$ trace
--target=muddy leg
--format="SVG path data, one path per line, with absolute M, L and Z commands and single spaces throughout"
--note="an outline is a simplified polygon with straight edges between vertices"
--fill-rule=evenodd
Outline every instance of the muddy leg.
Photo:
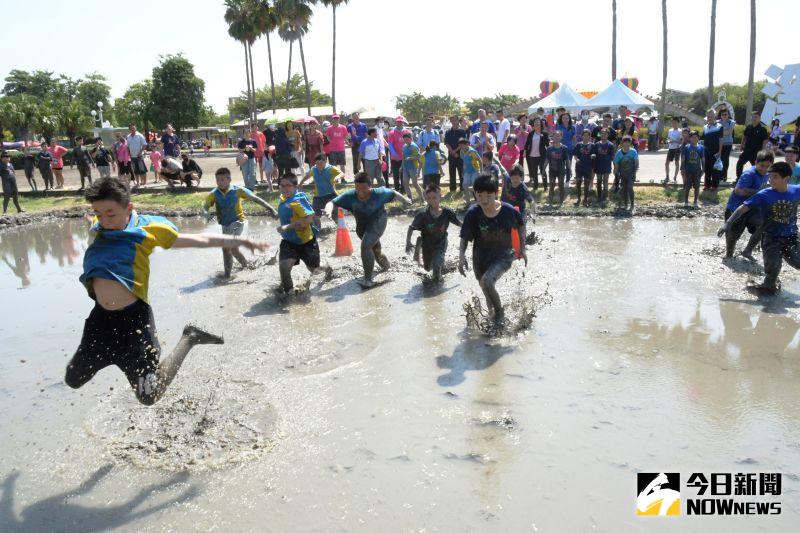
M 559 202 L 561 205 L 564 201 L 565 197 L 565 180 L 563 175 L 559 175 L 558 178 L 559 198 Z
M 248 263 L 247 259 L 245 257 L 242 252 L 238 249 L 231 249 L 231 253 L 236 259 L 240 264 L 243 267 L 247 267 Z
M 233 258 L 231 250 L 227 249 L 223 249 L 222 251 L 223 257 L 224 275 L 225 279 L 231 277 Z
M 139 383 L 135 390 L 139 401 L 147 405 L 151 405 L 159 400 L 175 377 L 186 356 L 194 346 L 205 344 L 224 344 L 223 338 L 208 333 L 194 326 L 189 325 L 185 327 L 182 335 L 172 353 L 166 358 L 160 362 L 157 372 L 157 379 L 155 384 L 147 380 L 147 376 L 139 378 Z
M 281 281 L 282 287 L 285 293 L 290 293 L 293 289 L 293 283 L 291 275 L 291 271 L 295 264 L 295 259 L 287 259 L 279 261 L 279 270 Z

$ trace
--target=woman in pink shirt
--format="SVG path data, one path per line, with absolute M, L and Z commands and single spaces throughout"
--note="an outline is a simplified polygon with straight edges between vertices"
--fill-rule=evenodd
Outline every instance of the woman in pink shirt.
M 114 152 L 118 165 L 118 176 L 120 177 L 127 176 L 129 179 L 132 178 L 130 162 L 131 162 L 131 158 L 126 139 L 120 133 L 116 133 L 115 135 L 117 139 L 113 146 Z
M 56 179 L 56 189 L 63 189 L 64 185 L 63 170 L 63 157 L 67 152 L 68 150 L 62 146 L 58 145 L 54 139 L 50 141 L 47 151 L 52 155 L 51 168 Z
M 517 147 L 519 147 L 521 152 L 519 162 L 524 169 L 525 158 L 522 151 L 526 144 L 528 135 L 532 129 L 528 124 L 528 118 L 526 114 L 521 114 L 517 117 L 519 124 L 513 131 L 517 138 Z
M 510 135 L 507 140 L 506 144 L 502 145 L 498 152 L 498 156 L 501 164 L 508 172 L 519 162 L 521 152 L 517 144 L 517 137 L 514 135 Z
M 158 181 L 160 178 L 160 169 L 161 161 L 163 157 L 162 148 L 163 150 L 163 145 L 161 142 L 157 142 L 154 150 L 150 152 L 149 156 L 153 170 L 155 174 L 155 181 Z

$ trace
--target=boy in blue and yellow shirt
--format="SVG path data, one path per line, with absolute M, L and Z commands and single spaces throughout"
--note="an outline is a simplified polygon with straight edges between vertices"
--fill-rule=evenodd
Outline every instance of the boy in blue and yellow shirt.
M 224 234 L 228 235 L 239 236 L 243 233 L 245 217 L 242 205 L 242 200 L 246 199 L 254 201 L 269 211 L 273 216 L 277 216 L 276 210 L 265 201 L 257 196 L 249 189 L 231 185 L 231 174 L 228 168 L 223 167 L 216 170 L 215 177 L 217 185 L 207 196 L 203 208 L 207 218 L 211 216 L 209 210 L 213 205 L 216 209 L 216 216 Z M 248 262 L 241 252 L 235 249 L 223 249 L 224 278 L 230 278 L 233 263 L 234 256 L 244 268 Z
M 482 168 L 482 164 L 481 155 L 473 148 L 469 145 L 469 141 L 465 138 L 461 138 L 458 142 L 460 156 L 463 162 L 464 179 L 463 180 L 463 193 L 466 206 L 469 207 L 473 199 L 473 192 L 472 187 Z
M 220 247 L 232 249 L 244 246 L 251 250 L 267 248 L 266 244 L 233 237 L 201 234 L 180 234 L 175 226 L 164 217 L 139 215 L 134 211 L 127 185 L 115 178 L 102 178 L 91 185 L 85 192 L 85 198 L 91 203 L 96 219 L 92 229 L 97 235 L 84 254 L 84 271 L 80 278 L 90 296 L 96 303 L 85 323 L 80 345 L 66 368 L 65 383 L 73 388 L 79 388 L 91 380 L 98 371 L 110 365 L 116 365 L 124 372 L 139 401 L 150 406 L 163 395 L 192 347 L 199 344 L 223 344 L 223 339 L 190 325 L 185 327 L 181 338 L 171 355 L 160 362 L 160 350 L 152 311 L 148 303 L 149 257 L 155 247 Z
M 302 261 L 313 275 L 321 270 L 330 274 L 331 270 L 327 265 L 321 268 L 320 253 L 316 236 L 317 228 L 312 225 L 315 214 L 314 210 L 305 193 L 298 190 L 298 184 L 296 176 L 292 173 L 287 173 L 279 178 L 279 188 L 281 192 L 281 199 L 278 209 L 280 224 L 276 231 L 282 235 L 279 256 L 279 268 L 282 286 L 284 293 L 290 293 L 293 288 L 291 269 Z
M 301 188 L 309 178 L 313 179 L 315 190 L 315 195 L 312 202 L 312 206 L 315 214 L 314 220 L 316 227 L 321 228 L 321 224 L 320 217 L 326 205 L 336 197 L 338 193 L 335 188 L 335 180 L 344 173 L 338 168 L 327 163 L 327 156 L 321 152 L 315 158 L 314 165 L 309 172 L 299 183 L 298 187 Z M 338 222 L 338 211 L 334 210 L 332 214 L 332 218 L 334 222 Z

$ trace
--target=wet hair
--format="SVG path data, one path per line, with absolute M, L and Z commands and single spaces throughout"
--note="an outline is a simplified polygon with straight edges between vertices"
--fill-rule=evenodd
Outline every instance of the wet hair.
M 434 183 L 431 183 L 426 187 L 425 192 L 426 194 L 432 192 L 434 192 L 438 194 L 441 194 L 441 190 L 439 186 Z
M 91 203 L 104 200 L 111 200 L 124 207 L 129 206 L 131 199 L 130 192 L 124 180 L 109 177 L 107 178 L 102 178 L 93 182 L 85 191 L 84 198 Z
M 784 162 L 778 162 L 772 164 L 768 170 L 768 172 L 772 173 L 776 173 L 783 178 L 788 177 L 792 175 L 792 168 L 788 163 Z
M 369 176 L 366 172 L 361 171 L 356 174 L 354 178 L 354 184 L 357 183 L 361 183 L 371 185 L 371 180 Z
M 475 180 L 473 184 L 473 189 L 476 193 L 480 192 L 497 193 L 499 189 L 498 181 L 488 172 L 481 172 Z
M 215 176 L 219 177 L 220 176 L 225 176 L 229 178 L 231 177 L 231 171 L 226 167 L 221 167 L 216 170 L 215 175 Z
M 320 153 L 315 156 L 314 161 L 325 161 L 327 160 L 327 156 L 323 153 Z
M 296 187 L 298 183 L 297 177 L 294 173 L 287 172 L 280 177 L 279 181 L 279 185 L 284 181 L 289 181 L 292 185 Z
M 762 162 L 766 161 L 773 162 L 775 158 L 773 152 L 770 150 L 762 150 L 757 153 L 756 158 L 756 163 Z
M 376 134 L 377 132 L 377 128 L 373 127 L 369 127 L 371 128 L 368 128 L 367 133 L 369 135 Z
M 524 177 L 524 171 L 521 165 L 517 164 L 515 164 L 512 168 L 509 173 L 510 176 L 518 176 L 522 178 Z

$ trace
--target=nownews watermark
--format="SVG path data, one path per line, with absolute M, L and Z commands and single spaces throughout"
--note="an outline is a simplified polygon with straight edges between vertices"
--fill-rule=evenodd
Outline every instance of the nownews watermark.
M 724 516 L 745 515 L 780 515 L 782 511 L 781 502 L 778 498 L 782 491 L 782 473 L 709 473 L 694 472 L 690 474 L 684 486 L 681 487 L 681 473 L 637 473 L 637 495 L 636 514 L 642 516 L 680 516 L 682 508 L 681 500 L 685 500 L 684 511 L 686 515 Z

